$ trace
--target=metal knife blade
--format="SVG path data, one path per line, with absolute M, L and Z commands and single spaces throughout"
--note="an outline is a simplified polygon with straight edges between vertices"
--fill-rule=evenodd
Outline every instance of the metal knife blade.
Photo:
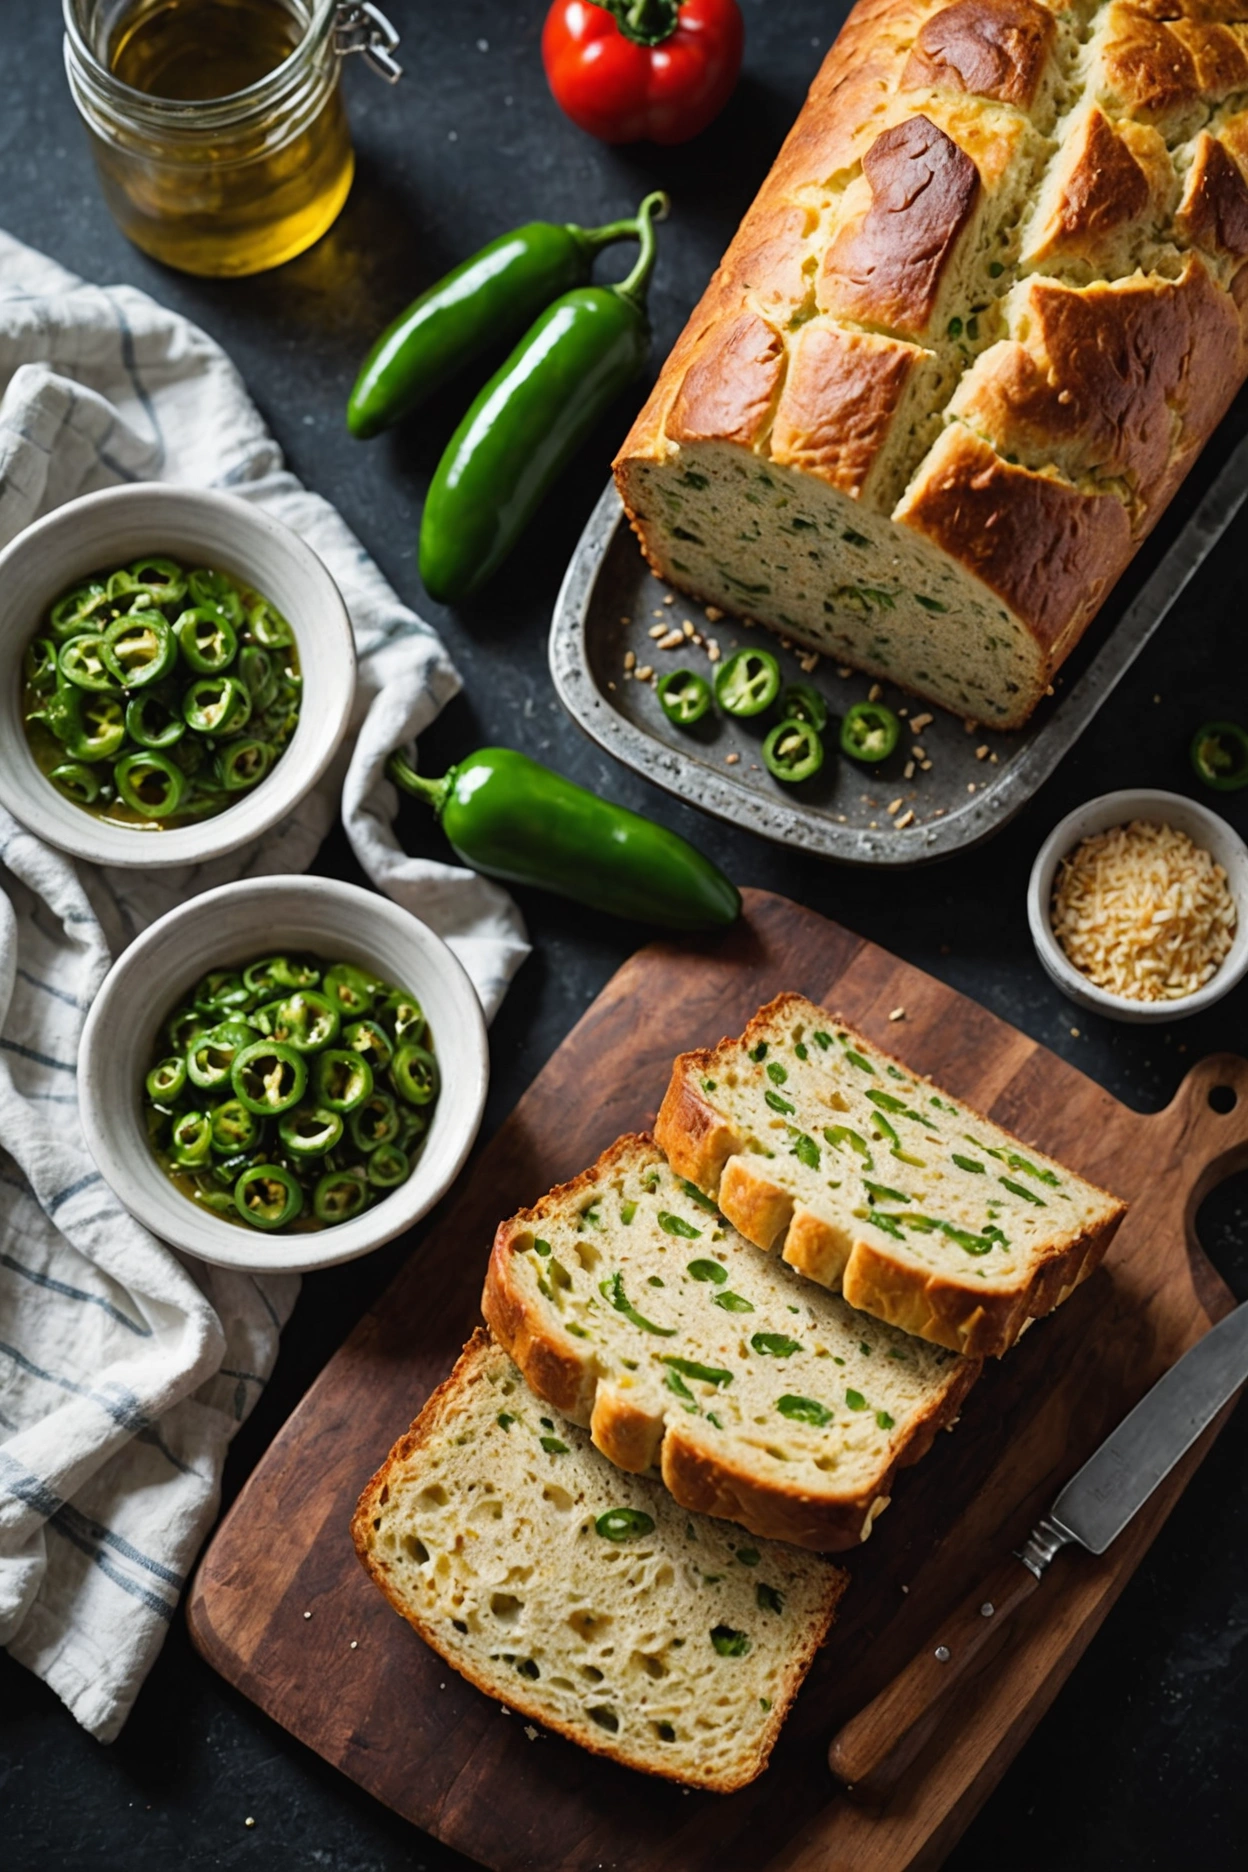
M 1120 1423 L 1064 1488 L 1019 1557 L 1038 1574 L 1059 1545 L 1074 1540 L 1097 1555 L 1104 1552 L 1226 1403 L 1248 1379 L 1248 1306 L 1246 1302 L 1227 1315 L 1174 1364 Z

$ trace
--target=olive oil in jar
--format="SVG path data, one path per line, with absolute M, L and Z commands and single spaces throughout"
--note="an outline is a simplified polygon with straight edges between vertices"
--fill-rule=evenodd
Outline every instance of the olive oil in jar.
M 355 166 L 340 88 L 334 0 L 146 0 L 107 9 L 106 27 L 90 28 L 103 12 L 97 0 L 70 0 L 84 26 L 67 37 L 67 63 L 75 98 L 87 123 L 107 203 L 126 235 L 151 256 L 190 273 L 221 276 L 249 274 L 275 266 L 305 250 L 332 224 L 347 197 Z

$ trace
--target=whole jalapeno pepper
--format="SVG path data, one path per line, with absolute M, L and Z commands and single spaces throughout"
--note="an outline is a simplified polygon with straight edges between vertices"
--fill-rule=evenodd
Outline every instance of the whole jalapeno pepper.
M 840 732 L 840 747 L 843 754 L 861 762 L 876 763 L 886 759 L 895 749 L 900 738 L 901 726 L 899 719 L 889 708 L 877 703 L 865 702 L 852 705 L 843 717 Z
M 640 252 L 634 269 L 619 286 L 586 286 L 563 295 L 544 311 L 471 406 L 440 460 L 424 505 L 419 548 L 420 574 L 432 598 L 454 603 L 480 589 L 509 555 L 550 487 L 614 401 L 644 367 L 651 340 L 644 300 L 656 253 L 654 220 L 667 212 L 667 197 L 657 192 L 644 199 L 638 216 Z
M 702 719 L 710 708 L 711 694 L 709 683 L 695 672 L 683 668 L 666 673 L 658 683 L 657 691 L 659 702 L 666 717 L 678 726 L 689 726 Z
M 386 771 L 397 784 L 433 806 L 457 855 L 473 869 L 512 883 L 537 885 L 595 909 L 682 931 L 731 925 L 740 913 L 740 893 L 710 861 L 676 834 L 581 787 L 515 750 L 487 748 L 465 758 L 439 781 L 423 778 L 400 755 L 392 755 Z
M 808 722 L 790 718 L 782 721 L 769 732 L 762 745 L 763 762 L 769 773 L 785 784 L 796 784 L 815 776 L 823 766 L 824 748 L 818 731 Z
M 715 679 L 716 698 L 725 712 L 736 717 L 747 718 L 763 713 L 775 701 L 780 689 L 780 668 L 776 657 L 767 650 L 742 649 L 737 651 L 720 666 Z
M 586 230 L 573 224 L 530 223 L 494 240 L 427 289 L 379 337 L 363 363 L 347 405 L 347 427 L 356 438 L 369 439 L 418 407 L 437 389 L 484 352 L 519 336 L 544 307 L 566 292 L 589 281 L 595 255 L 610 244 L 639 235 L 637 217 Z

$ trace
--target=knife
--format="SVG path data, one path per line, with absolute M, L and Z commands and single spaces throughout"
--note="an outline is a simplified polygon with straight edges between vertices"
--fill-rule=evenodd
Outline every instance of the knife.
M 1248 1306 L 1246 1302 L 1228 1314 L 1175 1363 L 1121 1422 L 1062 1490 L 1018 1552 L 1002 1562 L 939 1628 L 939 1636 L 831 1740 L 828 1759 L 833 1773 L 856 1800 L 876 1806 L 886 1799 L 932 1733 L 952 1692 L 964 1683 L 1007 1619 L 1037 1588 L 1050 1562 L 1062 1547 L 1075 1542 L 1097 1556 L 1105 1551 L 1248 1377 Z

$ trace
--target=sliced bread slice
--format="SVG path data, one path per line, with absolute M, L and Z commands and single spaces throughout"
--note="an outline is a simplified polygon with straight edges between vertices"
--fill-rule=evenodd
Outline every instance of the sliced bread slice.
M 677 1177 L 647 1136 L 619 1139 L 591 1169 L 499 1227 L 482 1300 L 486 1319 L 536 1392 L 590 1431 L 597 1447 L 619 1467 L 639 1474 L 656 1467 L 680 1504 L 741 1523 L 752 1532 L 816 1549 L 842 1549 L 863 1540 L 888 1499 L 895 1469 L 923 1456 L 939 1427 L 952 1422 L 980 1367 L 868 1318 L 745 1243 L 694 1185 Z
M 351 1528 L 362 1563 L 391 1603 L 446 1662 L 491 1696 L 590 1750 L 647 1772 L 719 1792 L 739 1788 L 764 1770 L 787 1711 L 832 1621 L 847 1576 L 829 1563 L 775 1542 L 749 1547 L 734 1527 L 680 1510 L 656 1481 L 620 1474 L 593 1449 L 585 1433 L 538 1402 L 504 1352 L 479 1329 L 442 1385 L 363 1492 Z
M 867 1042 L 843 1021 L 796 994 L 779 996 L 755 1016 L 741 1037 L 677 1059 L 655 1133 L 675 1171 L 708 1195 L 744 1236 L 859 1308 L 936 1344 L 979 1358 L 1003 1354 L 1029 1322 L 1060 1304 L 1100 1261 L 1125 1212 L 1125 1204 L 1026 1144 Z

